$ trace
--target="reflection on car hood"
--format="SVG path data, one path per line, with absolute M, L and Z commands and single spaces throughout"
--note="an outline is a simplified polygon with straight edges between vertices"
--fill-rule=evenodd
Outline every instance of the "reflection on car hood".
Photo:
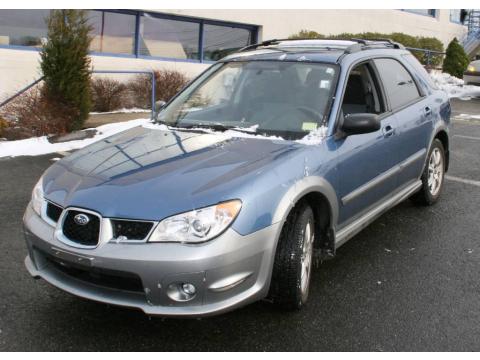
M 292 153 L 303 146 L 291 142 L 250 138 L 231 138 L 220 133 L 208 134 L 195 132 L 154 130 L 138 127 L 105 139 L 76 152 L 53 165 L 45 174 L 44 183 L 46 198 L 63 206 L 75 206 L 95 210 L 108 217 L 132 218 L 158 220 L 175 213 L 210 205 L 222 201 L 245 196 L 253 185 L 256 174 L 264 167 Z

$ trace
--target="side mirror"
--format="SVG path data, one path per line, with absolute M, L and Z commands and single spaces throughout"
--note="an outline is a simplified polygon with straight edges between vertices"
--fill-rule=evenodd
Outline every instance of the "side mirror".
M 380 129 L 381 125 L 379 120 L 378 115 L 369 113 L 358 113 L 354 114 L 349 114 L 344 117 L 343 123 L 341 129 L 348 135 L 358 134 L 362 134 L 374 132 Z
M 154 119 L 157 119 L 157 117 L 161 109 L 165 106 L 166 102 L 162 100 L 159 100 L 155 102 L 155 104 L 154 109 L 155 107 Z

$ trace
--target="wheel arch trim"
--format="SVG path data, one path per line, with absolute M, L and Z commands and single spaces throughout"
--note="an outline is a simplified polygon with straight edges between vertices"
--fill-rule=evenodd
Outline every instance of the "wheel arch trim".
M 302 198 L 311 193 L 317 193 L 325 197 L 328 203 L 330 210 L 330 227 L 335 230 L 338 218 L 338 202 L 336 193 L 332 185 L 327 180 L 322 177 L 316 176 L 309 176 L 298 181 L 288 189 L 288 191 L 284 194 L 276 208 L 272 221 L 273 223 L 285 221 L 288 215 L 297 202 Z

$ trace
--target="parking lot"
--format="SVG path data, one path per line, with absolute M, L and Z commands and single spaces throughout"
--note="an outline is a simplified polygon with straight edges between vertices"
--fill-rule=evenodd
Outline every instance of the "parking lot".
M 420 208 L 407 201 L 384 215 L 340 249 L 334 259 L 320 265 L 313 274 L 309 302 L 301 312 L 285 313 L 277 310 L 268 303 L 260 302 L 221 316 L 199 320 L 188 320 L 149 318 L 139 311 L 113 307 L 77 298 L 52 287 L 42 280 L 36 281 L 30 278 L 23 264 L 26 251 L 22 233 L 22 214 L 30 198 L 31 189 L 41 174 L 58 154 L 0 160 L 0 351 L 25 350 L 68 350 L 126 351 L 130 350 L 187 351 L 243 350 L 390 351 L 480 350 L 480 120 L 461 114 L 480 115 L 480 100 L 453 102 L 455 118 L 451 140 L 451 165 L 440 202 L 432 207 Z

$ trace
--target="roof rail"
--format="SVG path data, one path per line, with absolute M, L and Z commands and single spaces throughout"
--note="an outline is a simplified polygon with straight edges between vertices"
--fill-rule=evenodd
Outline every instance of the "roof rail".
M 278 43 L 281 41 L 285 41 L 288 39 L 272 39 L 264 41 L 263 41 L 259 43 L 252 44 L 244 47 L 238 50 L 238 52 L 241 52 L 250 50 L 255 49 L 261 46 L 266 46 Z
M 390 39 L 366 39 L 352 38 L 348 39 L 328 38 L 302 38 L 298 39 L 272 39 L 249 45 L 238 50 L 238 52 L 242 52 L 252 50 L 264 46 L 268 46 L 278 44 L 283 41 L 292 41 L 315 40 L 345 41 L 357 42 L 345 48 L 345 53 L 352 53 L 356 52 L 373 47 L 385 46 L 390 47 L 397 49 L 404 49 L 404 46 L 402 44 L 395 42 Z
M 379 45 L 382 43 L 386 43 L 392 46 L 393 48 L 398 49 L 403 49 L 405 48 L 401 43 L 395 42 L 391 39 L 387 38 L 377 38 L 375 39 L 352 39 L 352 41 L 355 40 L 364 40 L 364 44 L 367 45 Z

